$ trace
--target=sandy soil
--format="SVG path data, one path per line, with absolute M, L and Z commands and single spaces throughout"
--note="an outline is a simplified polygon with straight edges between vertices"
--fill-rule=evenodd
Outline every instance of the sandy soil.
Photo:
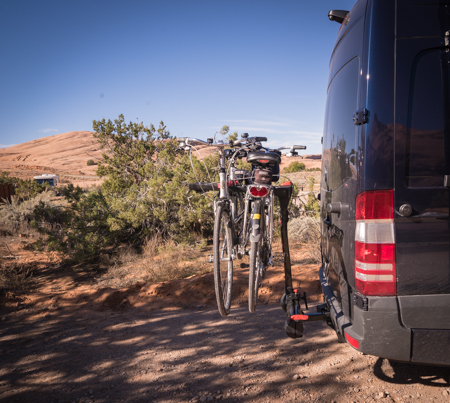
M 284 314 L 277 303 L 283 291 L 283 269 L 279 263 L 269 270 L 262 286 L 260 302 L 256 314 L 248 313 L 246 288 L 248 269 L 237 269 L 235 277 L 234 304 L 231 314 L 226 318 L 219 316 L 214 304 L 212 273 L 186 279 L 156 284 L 141 283 L 123 290 L 99 289 L 95 286 L 100 274 L 64 269 L 55 261 L 51 262 L 44 253 L 35 257 L 35 288 L 33 292 L 10 294 L 2 300 L 0 310 L 0 353 L 2 357 L 0 371 L 0 401 L 9 402 L 206 402 L 220 400 L 230 402 L 406 402 L 426 401 L 449 402 L 449 368 L 431 367 L 397 363 L 361 354 L 346 344 L 339 344 L 333 331 L 325 325 L 317 322 L 305 325 L 305 337 L 295 340 L 287 338 L 284 332 Z M 316 264 L 309 264 L 307 248 L 303 245 L 292 245 L 293 276 L 310 297 L 309 302 L 312 307 L 321 301 Z M 20 253 L 20 243 L 9 242 L 14 254 Z M 22 258 L 32 262 L 31 256 L 22 253 Z

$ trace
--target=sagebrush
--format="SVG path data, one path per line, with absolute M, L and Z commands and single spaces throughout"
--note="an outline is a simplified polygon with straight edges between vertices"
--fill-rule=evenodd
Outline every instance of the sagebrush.
M 298 217 L 288 221 L 288 235 L 290 240 L 297 243 L 302 243 L 309 244 L 310 248 L 308 249 L 310 258 L 312 263 L 319 263 L 321 258 L 320 243 L 320 222 L 319 218 L 312 216 L 306 216 L 302 217 Z

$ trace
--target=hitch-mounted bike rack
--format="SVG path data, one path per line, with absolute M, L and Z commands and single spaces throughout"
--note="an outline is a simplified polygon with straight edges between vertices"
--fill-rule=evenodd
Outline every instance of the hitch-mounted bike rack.
M 281 216 L 280 225 L 281 223 L 281 231 L 282 247 L 284 259 L 285 287 L 285 292 L 281 299 L 281 305 L 286 314 L 287 318 L 285 325 L 285 330 L 287 335 L 292 338 L 299 338 L 303 336 L 304 327 L 302 322 L 309 321 L 326 321 L 328 325 L 332 326 L 329 311 L 325 303 L 316 307 L 318 313 L 304 313 L 301 308 L 301 300 L 303 300 L 305 305 L 305 310 L 308 310 L 307 298 L 305 291 L 302 296 L 299 290 L 293 288 L 292 279 L 292 273 L 289 248 L 287 224 L 288 224 L 288 207 L 290 199 L 292 195 L 293 188 L 291 182 L 286 182 L 274 188 L 274 193 L 278 198 L 280 202 Z

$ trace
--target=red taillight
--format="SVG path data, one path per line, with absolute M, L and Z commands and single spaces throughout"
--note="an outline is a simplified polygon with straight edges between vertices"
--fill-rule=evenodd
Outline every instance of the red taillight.
M 397 289 L 394 224 L 393 220 L 394 214 L 393 190 L 365 192 L 357 196 L 356 203 L 355 259 L 355 288 L 364 295 L 396 295 Z
M 269 160 L 258 160 L 259 162 L 264 164 L 269 162 Z
M 356 199 L 356 220 L 381 219 L 394 219 L 394 209 L 393 202 L 394 190 L 383 190 L 381 191 L 372 191 L 359 194 Z
M 255 197 L 263 197 L 267 195 L 268 193 L 268 188 L 264 187 L 259 187 L 254 186 L 250 187 L 250 194 Z

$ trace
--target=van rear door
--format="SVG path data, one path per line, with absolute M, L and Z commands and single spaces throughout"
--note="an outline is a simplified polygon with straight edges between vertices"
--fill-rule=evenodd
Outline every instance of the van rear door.
M 407 328 L 426 329 L 450 329 L 450 117 L 450 6 L 443 1 L 419 0 L 399 0 L 397 14 L 396 56 L 395 141 L 395 211 L 397 290 L 402 322 Z

